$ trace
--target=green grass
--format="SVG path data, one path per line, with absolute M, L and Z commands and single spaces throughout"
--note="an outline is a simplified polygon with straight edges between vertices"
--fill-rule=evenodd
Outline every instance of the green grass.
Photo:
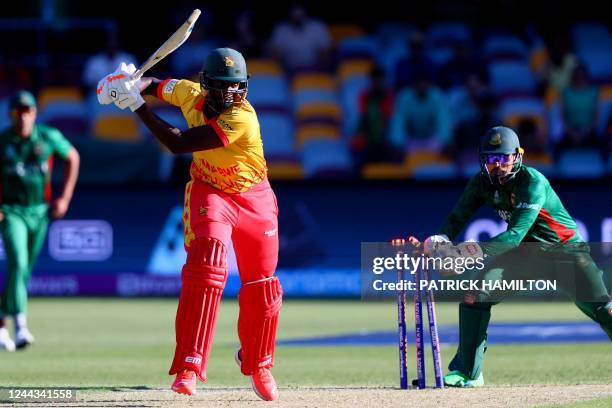
M 612 407 L 612 398 L 604 398 L 600 399 L 597 399 L 585 401 L 576 402 L 567 404 L 559 405 L 555 405 L 555 407 L 562 408 L 607 408 Z
M 171 380 L 167 373 L 174 347 L 174 317 L 177 299 L 33 299 L 30 303 L 30 326 L 36 338 L 36 344 L 24 352 L 0 354 L 3 386 L 135 387 L 167 387 Z M 612 354 L 608 343 L 584 344 L 493 345 L 488 350 L 484 371 L 486 384 L 544 384 L 612 383 Z M 372 386 L 396 387 L 398 382 L 397 346 L 379 347 L 278 347 L 274 372 L 282 386 Z M 366 303 L 355 301 L 296 301 L 286 300 L 283 307 L 278 336 L 282 339 L 353 332 L 364 330 L 396 330 L 396 312 L 394 302 Z M 233 354 L 237 346 L 236 324 L 238 309 L 236 301 L 224 301 L 221 306 L 216 337 L 208 370 L 210 386 L 247 386 L 247 381 L 240 373 L 233 360 Z M 561 320 L 585 319 L 573 305 L 564 303 L 537 304 L 506 303 L 493 308 L 493 321 Z M 457 324 L 457 305 L 441 303 L 437 305 L 440 324 Z M 443 361 L 446 365 L 455 351 L 453 347 L 443 349 Z M 414 350 L 409 351 L 409 367 L 411 378 L 415 372 Z

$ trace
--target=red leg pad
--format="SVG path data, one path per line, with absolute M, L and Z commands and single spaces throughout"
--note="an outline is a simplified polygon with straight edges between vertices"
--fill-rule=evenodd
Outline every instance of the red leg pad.
M 244 284 L 241 289 L 238 297 L 240 309 L 238 324 L 238 333 L 241 344 L 241 370 L 244 375 L 251 375 L 260 367 L 269 368 L 273 367 L 276 332 L 278 323 L 278 318 L 282 303 L 282 289 L 277 276 L 263 280 Z
M 192 370 L 202 381 L 206 381 L 206 369 L 214 336 L 217 313 L 220 300 L 227 277 L 227 251 L 225 245 L 220 241 L 213 238 L 198 238 L 192 242 L 188 250 L 187 261 L 182 270 L 182 285 L 175 323 L 176 337 L 176 347 L 173 361 L 169 374 L 175 374 L 185 369 Z

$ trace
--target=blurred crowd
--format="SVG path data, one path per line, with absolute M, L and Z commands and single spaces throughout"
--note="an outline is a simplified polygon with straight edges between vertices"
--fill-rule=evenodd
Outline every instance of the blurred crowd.
M 586 21 L 548 31 L 532 25 L 514 31 L 499 27 L 475 28 L 461 22 L 434 22 L 423 26 L 395 23 L 381 23 L 369 30 L 354 24 L 329 24 L 314 16 L 302 5 L 293 5 L 285 19 L 266 29 L 259 26 L 257 13 L 247 9 L 236 16 L 231 36 L 225 39 L 213 31 L 205 19 L 197 24 L 189 40 L 170 57 L 163 76 L 154 69 L 152 75 L 195 79 L 206 54 L 215 47 L 228 46 L 239 50 L 246 57 L 251 75 L 248 98 L 258 112 L 271 176 L 284 179 L 311 177 L 354 176 L 369 178 L 449 178 L 468 175 L 478 168 L 476 148 L 480 136 L 491 126 L 504 124 L 516 129 L 526 150 L 525 160 L 550 175 L 564 177 L 601 177 L 612 173 L 612 37 L 606 24 Z M 78 76 L 48 71 L 42 79 L 40 72 L 14 57 L 0 66 L 0 109 L 15 88 L 29 88 L 38 94 L 39 119 L 63 130 L 69 138 L 101 140 L 117 143 L 153 143 L 145 130 L 125 112 L 97 105 L 94 92 L 98 79 L 118 66 L 120 61 L 139 63 L 129 50 L 123 50 L 116 32 L 108 32 L 104 51 L 83 59 Z M 164 119 L 177 126 L 185 127 L 179 112 L 157 104 L 155 108 Z M 0 115 L 0 125 L 7 126 L 8 115 Z M 152 52 L 159 44 L 147 44 Z

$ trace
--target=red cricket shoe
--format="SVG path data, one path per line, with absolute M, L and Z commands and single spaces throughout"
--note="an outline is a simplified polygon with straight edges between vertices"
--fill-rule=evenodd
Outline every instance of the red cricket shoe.
M 176 378 L 173 383 L 171 389 L 177 393 L 181 394 L 192 395 L 196 394 L 196 376 L 194 371 L 188 370 L 183 370 L 176 375 Z
M 251 378 L 252 387 L 257 396 L 266 401 L 274 401 L 278 399 L 279 395 L 277 386 L 274 378 L 270 370 L 266 368 L 259 368 L 254 374 L 250 376 Z M 235 352 L 235 360 L 238 365 L 241 366 L 241 362 L 240 349 Z

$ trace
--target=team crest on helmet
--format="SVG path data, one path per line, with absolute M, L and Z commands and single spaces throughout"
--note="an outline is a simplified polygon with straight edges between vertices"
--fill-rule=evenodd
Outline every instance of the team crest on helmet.
M 233 59 L 228 56 L 225 56 L 224 59 L 225 65 L 229 67 L 234 67 L 235 63 Z
M 500 145 L 502 142 L 501 134 L 500 133 L 496 133 L 492 135 L 489 141 L 489 144 L 492 145 Z

